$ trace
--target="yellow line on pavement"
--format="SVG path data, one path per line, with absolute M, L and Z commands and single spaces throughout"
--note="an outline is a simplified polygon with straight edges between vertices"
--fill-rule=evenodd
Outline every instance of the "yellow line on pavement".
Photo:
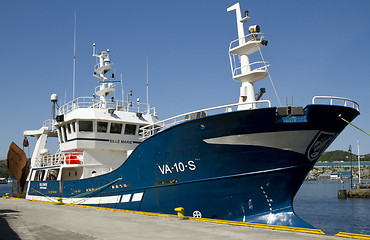
M 357 239 L 370 239 L 370 235 L 359 234 L 349 233 L 344 232 L 340 232 L 337 234 L 333 236 L 343 237 Z

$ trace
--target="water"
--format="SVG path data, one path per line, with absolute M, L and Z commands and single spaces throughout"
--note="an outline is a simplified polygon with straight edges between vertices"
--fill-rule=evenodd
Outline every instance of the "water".
M 342 188 L 340 181 L 307 181 L 309 182 L 304 182 L 294 200 L 293 206 L 297 215 L 317 228 L 329 235 L 333 235 L 339 232 L 346 232 L 370 235 L 370 199 L 337 199 L 337 191 Z M 349 189 L 350 181 L 344 181 L 344 189 Z
M 11 190 L 12 184 L 0 184 L 0 196 L 5 196 L 6 193 L 11 193 Z
M 309 182 L 304 182 L 294 201 L 294 208 L 298 216 L 329 235 L 333 235 L 339 232 L 346 232 L 370 235 L 370 199 L 337 199 L 337 192 L 341 187 L 341 183 L 338 181 L 307 181 Z M 6 192 L 10 193 L 12 184 L 0 184 L 0 196 L 4 196 Z M 350 181 L 345 181 L 345 189 L 349 190 Z

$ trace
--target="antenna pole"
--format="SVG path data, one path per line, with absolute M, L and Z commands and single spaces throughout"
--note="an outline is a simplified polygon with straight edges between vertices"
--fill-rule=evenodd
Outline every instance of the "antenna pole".
M 361 175 L 360 170 L 361 172 L 360 163 L 360 148 L 359 139 L 357 139 L 358 151 L 358 169 L 359 173 L 358 174 L 359 184 L 361 184 Z
M 147 114 L 148 114 L 150 113 L 150 109 L 148 108 L 150 108 L 149 103 L 149 91 L 148 76 L 148 56 L 146 59 L 146 73 L 147 89 Z
M 123 85 L 123 81 L 122 72 L 120 75 L 121 80 L 121 84 L 122 98 L 122 103 L 124 106 L 124 92 Z
M 75 78 L 76 66 L 75 68 L 76 62 L 76 10 L 74 13 L 74 45 L 73 66 L 73 98 L 72 100 L 76 99 L 75 98 Z

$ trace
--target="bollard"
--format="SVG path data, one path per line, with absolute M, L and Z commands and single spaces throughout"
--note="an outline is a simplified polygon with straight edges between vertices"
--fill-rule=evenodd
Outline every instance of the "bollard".
M 345 189 L 342 189 L 338 190 L 338 196 L 337 194 L 338 198 L 339 199 L 346 199 L 347 197 L 347 191 Z
M 184 217 L 185 216 L 184 212 L 184 208 L 182 207 L 178 207 L 174 209 L 177 213 L 177 216 L 180 217 Z
M 6 198 L 10 198 L 10 193 L 6 193 Z
M 62 198 L 57 198 L 57 201 L 59 201 L 55 204 L 58 205 L 63 205 Z

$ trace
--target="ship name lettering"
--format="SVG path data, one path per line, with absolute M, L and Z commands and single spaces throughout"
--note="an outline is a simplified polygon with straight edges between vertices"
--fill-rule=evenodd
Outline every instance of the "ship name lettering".
M 192 170 L 192 171 L 196 169 L 196 167 L 194 161 L 188 161 L 188 165 L 190 170 Z
M 129 144 L 133 144 L 133 141 L 128 140 L 124 140 L 110 139 L 109 141 L 110 143 L 114 143 Z
M 187 164 L 182 163 L 184 162 L 179 162 L 175 163 L 172 165 L 165 164 L 161 165 L 157 165 L 162 175 L 170 174 L 174 172 L 183 172 L 187 169 L 194 171 L 196 168 L 194 161 L 188 161 Z

